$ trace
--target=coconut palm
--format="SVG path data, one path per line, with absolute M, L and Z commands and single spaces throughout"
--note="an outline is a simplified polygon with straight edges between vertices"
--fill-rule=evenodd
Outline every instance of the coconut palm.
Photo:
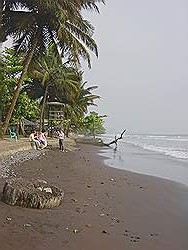
M 89 105 L 90 106 L 95 106 L 97 105 L 93 102 L 97 99 L 100 99 L 100 96 L 92 94 L 92 91 L 98 88 L 98 86 L 92 86 L 85 88 L 85 86 L 87 83 L 88 82 L 85 82 L 80 86 L 80 90 L 77 94 L 76 98 L 75 98 L 77 106 L 81 108 L 82 112 L 87 113 Z
M 25 9 L 30 10 L 30 11 L 39 9 L 43 11 L 45 9 L 51 10 L 53 11 L 57 8 L 62 8 L 63 10 L 67 10 L 71 15 L 75 15 L 76 11 L 78 14 L 80 10 L 85 9 L 94 10 L 98 12 L 99 12 L 98 3 L 104 3 L 104 0 L 44 0 L 46 1 L 40 0 L 29 0 L 31 1 L 25 0 L 1 0 L 0 3 L 0 19 L 1 23 L 0 30 L 0 44 L 5 41 L 8 34 L 6 33 L 5 28 L 6 30 L 6 25 L 3 21 L 3 16 L 6 9 L 14 9 L 21 8 Z
M 40 57 L 38 60 L 31 64 L 30 69 L 29 69 L 31 77 L 35 79 L 35 81 L 25 86 L 24 89 L 32 96 L 36 99 L 40 99 L 42 98 L 41 102 L 40 125 L 41 130 L 43 126 L 44 117 L 44 113 L 47 100 L 50 101 L 55 100 L 60 101 L 59 96 L 69 96 L 69 99 L 73 99 L 78 87 L 82 78 L 79 72 L 75 69 L 67 66 L 67 63 L 63 63 L 53 44 L 46 52 L 44 56 Z
M 75 128 L 78 124 L 81 117 L 82 117 L 87 113 L 88 109 L 88 107 L 92 105 L 95 106 L 97 105 L 94 102 L 95 100 L 100 98 L 100 96 L 92 94 L 92 91 L 99 87 L 97 86 L 93 86 L 86 88 L 85 89 L 86 81 L 84 84 L 80 84 L 80 82 L 76 92 L 74 92 L 74 98 L 70 99 L 69 96 L 64 96 L 63 103 L 64 101 L 64 115 L 66 123 L 66 134 L 68 135 L 70 128 L 73 124 Z
M 40 120 L 40 129 L 42 129 L 44 121 L 44 115 L 46 103 L 48 101 L 60 101 L 59 95 L 60 92 L 62 96 L 69 96 L 69 99 L 73 99 L 75 94 L 78 90 L 78 84 L 80 80 L 80 79 L 79 75 L 76 70 L 71 67 L 67 67 L 66 64 L 62 64 L 62 62 L 59 62 L 58 58 L 56 56 L 52 56 L 48 57 L 50 55 L 46 54 L 42 59 L 42 60 L 37 63 L 35 68 L 33 72 L 33 76 L 38 79 L 40 80 L 40 84 L 44 91 L 44 96 L 43 94 L 42 102 Z
M 32 72 L 32 74 L 34 78 L 39 80 L 40 82 L 41 87 L 44 91 L 44 94 L 41 103 L 40 121 L 40 125 L 39 129 L 42 130 L 44 121 L 44 115 L 45 107 L 48 96 L 48 92 L 50 85 L 55 85 L 56 75 L 55 73 L 56 69 L 55 67 L 58 66 L 57 63 L 57 58 L 55 57 L 49 57 L 49 58 L 46 56 L 36 63 L 36 67 L 35 68 Z
M 83 72 L 79 71 L 74 68 L 70 67 L 65 64 L 56 64 L 53 58 L 50 59 L 50 53 L 43 58 L 44 59 L 36 63 L 34 68 L 33 68 L 31 76 L 35 77 L 35 81 L 25 86 L 24 90 L 31 96 L 37 99 L 41 99 L 41 128 L 43 123 L 44 113 L 46 101 L 56 101 L 60 102 L 64 104 L 64 116 L 67 126 L 67 132 L 72 124 L 76 124 L 80 117 L 81 117 L 87 112 L 89 105 L 97 105 L 93 102 L 100 97 L 97 95 L 93 95 L 91 91 L 96 90 L 97 86 L 85 87 L 86 81 L 83 85 Z
M 13 38 L 15 50 L 18 52 L 22 50 L 25 52 L 25 58 L 23 70 L 17 84 L 11 104 L 8 110 L 6 118 L 3 127 L 3 132 L 6 132 L 14 108 L 20 91 L 24 76 L 27 73 L 29 65 L 34 55 L 36 56 L 44 51 L 51 42 L 61 49 L 63 57 L 64 55 L 71 59 L 74 63 L 78 65 L 81 57 L 87 60 L 89 67 L 90 65 L 90 57 L 87 48 L 92 51 L 97 55 L 97 46 L 95 42 L 92 38 L 94 28 L 88 21 L 84 20 L 81 14 L 81 9 L 84 8 L 97 9 L 96 3 L 100 1 L 84 0 L 81 1 L 75 0 L 70 1 L 66 0 L 48 1 L 34 0 L 30 1 L 22 0 L 18 1 L 14 0 L 3 0 L 3 25 L 5 36 L 12 36 Z M 25 9 L 19 10 L 20 7 Z

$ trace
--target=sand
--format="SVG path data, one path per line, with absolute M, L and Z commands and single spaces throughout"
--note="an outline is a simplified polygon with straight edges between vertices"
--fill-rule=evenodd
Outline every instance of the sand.
M 76 151 L 60 152 L 55 146 L 50 150 L 43 151 L 39 158 L 26 161 L 11 167 L 10 174 L 13 168 L 15 174 L 29 179 L 34 178 L 39 178 L 47 181 L 63 189 L 65 193 L 64 200 L 60 206 L 52 209 L 45 209 L 41 210 L 15 207 L 0 202 L 0 249 L 5 250 L 30 249 L 39 250 L 63 249 L 76 250 L 124 250 L 128 249 L 151 250 L 188 250 L 188 240 L 187 236 L 188 230 L 188 187 L 172 182 L 153 177 L 141 175 L 108 167 L 104 165 L 103 157 L 96 154 L 100 151 L 100 147 L 88 145 L 77 145 Z M 6 178 L 0 179 L 0 188 L 3 189 Z

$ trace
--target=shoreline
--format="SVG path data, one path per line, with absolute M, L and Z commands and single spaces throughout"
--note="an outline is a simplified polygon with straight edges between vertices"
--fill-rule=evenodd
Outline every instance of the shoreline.
M 51 151 L 46 150 L 45 154 L 36 159 L 20 163 L 14 169 L 18 176 L 27 176 L 27 178 L 40 178 L 49 181 L 63 189 L 65 193 L 65 197 L 62 203 L 58 208 L 39 210 L 16 207 L 12 207 L 0 202 L 0 207 L 2 212 L 0 218 L 0 231 L 1 247 L 5 250 L 22 249 L 26 250 L 35 249 L 39 250 L 46 249 L 67 249 L 71 250 L 78 249 L 117 249 L 119 250 L 136 248 L 140 250 L 181 250 L 187 249 L 188 245 L 187 235 L 188 223 L 187 215 L 188 207 L 188 187 L 155 177 L 143 175 L 109 167 L 103 162 L 105 157 L 101 156 L 99 147 L 88 145 L 77 145 L 76 151 L 70 151 L 66 153 L 59 152 L 55 147 Z M 5 180 L 1 178 L 0 183 L 1 191 Z M 10 222 L 7 218 L 11 218 Z M 26 243 L 30 241 L 29 245 Z
M 132 172 L 147 176 L 156 177 L 168 181 L 170 181 L 184 185 L 188 187 L 188 173 L 187 162 L 174 158 L 170 156 L 166 156 L 157 152 L 152 151 L 140 148 L 136 146 L 132 145 L 126 142 L 123 146 L 124 152 L 120 146 L 120 149 L 114 153 L 113 150 L 103 150 L 101 154 L 108 158 L 104 162 L 109 166 L 114 168 Z

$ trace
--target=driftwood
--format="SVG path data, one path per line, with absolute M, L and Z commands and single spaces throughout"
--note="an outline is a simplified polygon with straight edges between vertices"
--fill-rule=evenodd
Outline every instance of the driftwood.
M 74 140 L 78 143 L 89 144 L 90 144 L 98 146 L 108 146 L 108 147 L 113 144 L 115 144 L 116 146 L 115 150 L 116 149 L 117 149 L 117 144 L 118 140 L 123 139 L 123 136 L 126 131 L 126 129 L 121 133 L 120 137 L 116 137 L 115 135 L 115 139 L 112 141 L 108 143 L 104 143 L 102 139 L 101 138 L 85 137 L 79 137 Z
M 121 137 L 116 137 L 115 135 L 115 139 L 112 141 L 108 143 L 104 143 L 105 146 L 109 146 L 113 144 L 115 144 L 116 145 L 115 149 L 116 147 L 117 149 L 117 144 L 118 140 L 123 139 L 123 135 L 126 131 L 126 129 L 124 130 L 123 131 L 120 136 Z
M 20 207 L 36 208 L 40 209 L 45 208 L 51 208 L 57 206 L 59 206 L 64 195 L 64 192 L 58 188 L 47 183 L 46 181 L 40 180 L 29 181 L 22 178 L 13 178 L 11 179 L 6 181 L 3 191 L 3 201 L 8 204 L 11 205 L 22 206 Z
M 85 144 L 89 144 L 99 146 L 104 146 L 104 144 L 102 140 L 101 139 L 101 138 L 86 137 L 79 137 L 81 138 L 77 138 L 74 140 L 78 143 Z

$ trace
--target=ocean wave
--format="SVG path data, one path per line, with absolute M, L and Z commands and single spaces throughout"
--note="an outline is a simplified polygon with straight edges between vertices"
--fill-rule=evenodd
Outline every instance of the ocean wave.
M 185 148 L 181 148 L 175 149 L 177 148 L 164 147 L 148 144 L 143 143 L 139 142 L 136 142 L 128 141 L 125 143 L 131 144 L 137 147 L 139 147 L 145 150 L 147 150 L 164 154 L 164 155 L 174 157 L 180 159 L 188 159 L 188 150 L 184 149 Z
M 150 139 L 155 140 L 162 140 L 173 141 L 188 142 L 188 137 L 181 138 L 180 136 L 153 136 L 147 135 L 149 136 L 141 136 L 136 138 L 147 140 L 152 140 Z M 132 138 L 134 138 L 133 136 Z
M 120 147 L 124 147 L 125 143 L 126 145 L 127 143 L 140 148 L 158 153 L 175 158 L 180 159 L 188 159 L 188 135 L 163 135 L 131 134 L 125 134 L 125 135 L 122 140 L 119 141 Z M 104 134 L 102 139 L 106 142 L 110 142 L 108 141 L 114 140 L 114 135 L 110 134 Z
M 176 158 L 183 159 L 188 159 L 188 152 L 186 152 L 171 150 L 173 151 L 166 152 L 165 155 L 171 156 Z

